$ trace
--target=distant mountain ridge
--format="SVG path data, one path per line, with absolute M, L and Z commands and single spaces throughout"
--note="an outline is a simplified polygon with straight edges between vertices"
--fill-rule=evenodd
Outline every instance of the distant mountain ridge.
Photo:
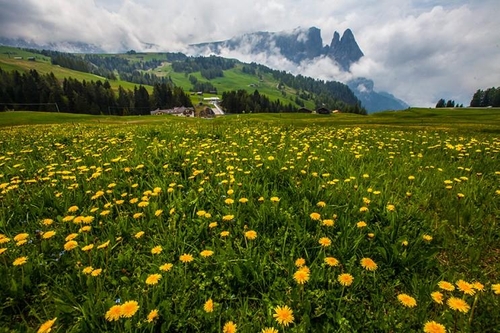
M 194 44 L 189 45 L 193 54 L 221 54 L 224 50 L 241 52 L 251 54 L 279 55 L 296 64 L 300 64 L 304 61 L 324 57 L 334 60 L 342 71 L 349 72 L 351 65 L 359 61 L 364 55 L 356 41 L 353 33 L 350 29 L 346 29 L 341 37 L 336 30 L 330 44 L 324 46 L 321 34 L 321 30 L 315 27 L 311 27 L 307 29 L 297 28 L 290 32 L 259 32 L 246 34 L 223 41 Z M 407 104 L 389 93 L 374 91 L 374 81 L 364 78 L 356 78 L 347 83 L 350 88 L 366 109 L 370 113 L 386 110 L 398 110 L 408 108 Z
M 189 46 L 196 52 L 206 52 L 218 54 L 224 49 L 232 50 L 236 50 L 250 47 L 252 53 L 265 53 L 276 49 L 282 56 L 291 61 L 298 64 L 304 60 L 313 59 L 322 56 L 327 56 L 336 61 L 344 71 L 348 71 L 351 64 L 356 62 L 364 55 L 357 43 L 351 30 L 347 28 L 341 39 L 338 32 L 335 32 L 330 45 L 324 46 L 321 34 L 321 30 L 315 27 L 306 29 L 298 28 L 290 32 L 259 32 L 247 34 L 223 41 L 192 44 Z
M 29 41 L 24 39 L 18 38 L 10 38 L 0 37 L 0 45 L 7 46 L 29 49 L 42 50 L 48 50 L 71 53 L 105 53 L 103 49 L 97 45 L 80 42 L 69 41 L 43 44 L 39 44 L 33 41 Z

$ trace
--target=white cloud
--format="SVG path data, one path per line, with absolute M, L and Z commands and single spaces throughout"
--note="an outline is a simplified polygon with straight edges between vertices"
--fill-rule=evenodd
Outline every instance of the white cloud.
M 174 1 L 154 0 L 16 0 L 0 0 L 0 34 L 6 37 L 21 37 L 39 42 L 80 41 L 97 44 L 109 51 L 117 51 L 126 48 L 141 49 L 146 42 L 158 45 L 158 50 L 183 51 L 187 44 L 228 39 L 234 36 L 257 31 L 280 31 L 303 27 L 315 26 L 322 29 L 324 43 L 329 44 L 335 30 L 341 32 L 348 28 L 353 31 L 365 57 L 351 68 L 353 75 L 374 79 L 376 90 L 387 90 L 412 105 L 432 106 L 439 98 L 452 99 L 467 105 L 475 90 L 499 85 L 500 67 L 500 22 L 497 18 L 500 5 L 497 0 L 469 1 L 465 0 L 447 1 L 425 0 L 366 0 L 354 2 L 350 0 L 311 0 L 307 2 L 295 0 L 215 0 L 211 1 L 195 0 Z M 296 66 L 277 56 L 266 57 L 262 54 L 251 58 L 241 50 L 237 57 L 247 61 L 261 61 L 278 68 L 326 79 L 344 80 L 350 78 L 328 59 L 323 58 Z

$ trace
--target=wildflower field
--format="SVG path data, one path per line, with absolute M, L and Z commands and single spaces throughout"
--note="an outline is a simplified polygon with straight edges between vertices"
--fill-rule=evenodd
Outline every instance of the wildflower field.
M 0 332 L 444 332 L 500 332 L 500 134 L 456 129 L 393 128 L 381 126 L 285 125 L 279 122 L 256 122 L 243 117 L 229 121 L 174 120 L 150 123 L 32 125 L 0 128 Z

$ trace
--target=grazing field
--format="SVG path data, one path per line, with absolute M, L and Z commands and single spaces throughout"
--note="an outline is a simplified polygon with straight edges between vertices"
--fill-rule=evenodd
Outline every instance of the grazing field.
M 245 115 L 206 120 L 171 117 L 105 117 L 27 113 L 0 113 L 0 332 L 22 331 L 69 332 L 446 332 L 498 332 L 500 325 L 500 134 L 498 110 L 438 110 L 413 109 L 398 113 L 386 113 L 365 117 L 353 115 Z

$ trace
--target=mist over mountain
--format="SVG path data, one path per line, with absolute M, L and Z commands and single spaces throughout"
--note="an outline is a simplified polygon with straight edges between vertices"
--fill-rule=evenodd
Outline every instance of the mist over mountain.
M 10 38 L 0 37 L 0 45 L 31 49 L 42 50 L 50 50 L 62 52 L 73 53 L 105 53 L 105 51 L 100 47 L 96 45 L 75 41 L 58 42 L 56 43 L 39 44 L 33 41 L 26 40 L 21 38 Z
M 335 31 L 330 44 L 324 45 L 321 35 L 321 30 L 315 27 L 311 27 L 307 29 L 297 28 L 292 31 L 274 32 L 263 31 L 241 35 L 224 41 L 200 43 L 190 45 L 190 52 L 195 54 L 204 55 L 212 54 L 228 56 L 235 54 L 254 55 L 259 59 L 258 63 L 273 58 L 283 58 L 299 69 L 297 74 L 312 75 L 306 70 L 312 67 L 318 67 L 315 74 L 320 74 L 322 65 L 325 70 L 328 63 L 324 60 L 329 60 L 337 66 L 338 77 L 331 77 L 330 79 L 345 81 L 360 100 L 369 113 L 385 110 L 399 110 L 409 107 L 406 103 L 387 92 L 378 92 L 374 90 L 374 82 L 366 78 L 353 77 L 350 71 L 351 65 L 356 64 L 364 55 L 356 41 L 353 32 L 347 28 L 342 35 Z M 283 61 L 275 61 L 265 64 L 272 67 L 279 67 Z M 300 72 L 302 68 L 306 73 Z M 287 68 L 276 68 L 282 70 Z

